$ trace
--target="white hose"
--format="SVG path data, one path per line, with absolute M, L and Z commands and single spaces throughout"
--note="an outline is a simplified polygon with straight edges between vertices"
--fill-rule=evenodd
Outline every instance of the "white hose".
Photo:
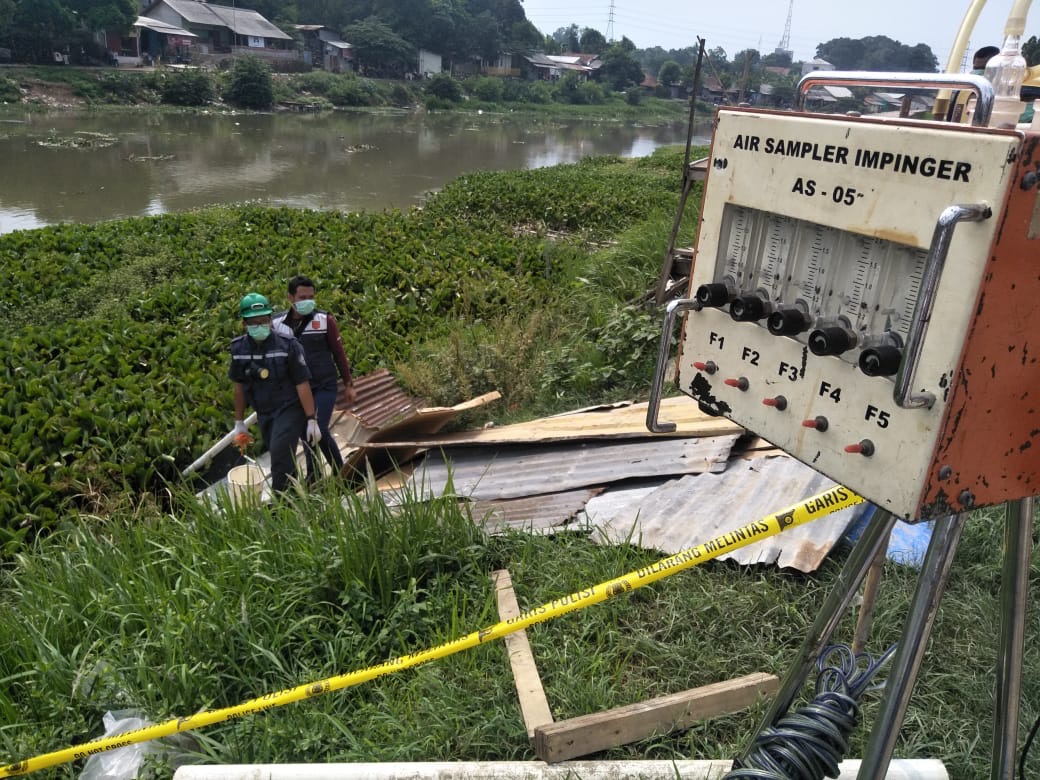
M 570 761 L 551 764 L 535 761 L 297 764 L 182 766 L 176 770 L 173 780 L 559 780 L 578 778 L 585 780 L 614 780 L 637 777 L 649 780 L 674 780 L 677 776 L 690 780 L 714 780 L 730 768 L 732 762 L 707 760 L 633 761 Z M 949 775 L 939 759 L 893 759 L 886 775 L 887 780 L 949 780 Z M 840 763 L 839 780 L 856 780 L 860 765 L 860 760 L 847 760 Z

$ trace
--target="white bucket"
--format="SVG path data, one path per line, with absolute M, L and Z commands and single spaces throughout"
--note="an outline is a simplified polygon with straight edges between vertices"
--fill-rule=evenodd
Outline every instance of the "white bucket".
M 246 464 L 232 468 L 227 475 L 228 494 L 235 505 L 243 505 L 259 500 L 263 490 L 265 479 L 263 471 L 258 464 Z

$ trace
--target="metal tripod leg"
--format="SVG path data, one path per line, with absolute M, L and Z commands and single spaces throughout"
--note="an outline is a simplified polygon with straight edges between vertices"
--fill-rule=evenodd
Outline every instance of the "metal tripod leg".
M 882 780 L 886 776 L 896 739 L 902 726 L 906 710 L 931 631 L 939 602 L 945 589 L 950 570 L 966 517 L 962 514 L 944 518 L 936 522 L 901 638 L 888 675 L 884 694 L 858 774 L 858 780 Z
M 878 552 L 887 544 L 895 519 L 891 513 L 878 509 L 854 547 L 837 582 L 821 609 L 794 662 L 786 674 L 769 710 L 764 717 L 756 733 L 760 733 L 766 728 L 771 726 L 786 713 L 806 682 L 822 650 L 830 642 L 830 637 L 854 598 L 865 575 Z M 733 766 L 737 766 L 749 754 L 754 743 L 748 745 Z
M 996 700 L 991 772 L 991 780 L 1013 780 L 1015 776 L 1015 759 L 1019 726 L 1019 710 L 1021 691 L 1026 609 L 1032 537 L 1034 499 L 1030 497 L 1008 503 L 1006 513 L 1001 592 L 1001 629 L 996 672 Z

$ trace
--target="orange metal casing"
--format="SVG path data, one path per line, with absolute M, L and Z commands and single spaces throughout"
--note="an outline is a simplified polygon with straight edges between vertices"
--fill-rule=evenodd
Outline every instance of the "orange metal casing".
M 997 235 L 988 260 L 965 347 L 953 377 L 947 412 L 939 433 L 922 501 L 923 516 L 937 516 L 1040 494 L 1040 201 L 1037 181 L 1040 177 L 1040 135 L 1027 133 L 1003 210 L 998 215 Z

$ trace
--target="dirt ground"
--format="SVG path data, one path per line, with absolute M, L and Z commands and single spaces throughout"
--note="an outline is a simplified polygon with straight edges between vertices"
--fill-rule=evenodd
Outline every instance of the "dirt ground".
M 22 103 L 44 105 L 50 108 L 74 108 L 83 106 L 86 102 L 81 98 L 75 95 L 69 85 L 57 83 L 48 83 L 35 80 L 30 80 L 22 83 Z

